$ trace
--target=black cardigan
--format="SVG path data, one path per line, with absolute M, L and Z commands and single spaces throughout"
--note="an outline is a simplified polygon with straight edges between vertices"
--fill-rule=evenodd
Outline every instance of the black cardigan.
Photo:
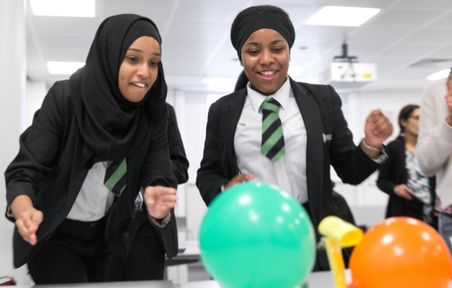
M 393 189 L 397 185 L 407 183 L 407 172 L 405 160 L 405 142 L 403 137 L 399 136 L 387 145 L 387 151 L 389 158 L 379 169 L 379 173 L 377 181 L 377 185 L 379 189 L 389 195 L 386 211 L 386 218 L 397 216 L 407 216 L 416 218 L 422 220 L 423 218 L 423 208 L 424 204 L 419 199 L 413 198 L 413 200 L 409 200 L 402 198 L 395 194 Z M 435 177 L 429 178 L 431 190 L 432 205 L 434 206 L 436 196 L 435 189 Z

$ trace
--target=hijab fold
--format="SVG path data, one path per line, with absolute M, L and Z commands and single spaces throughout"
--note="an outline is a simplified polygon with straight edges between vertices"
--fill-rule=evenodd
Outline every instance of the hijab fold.
M 150 19 L 135 14 L 122 14 L 109 17 L 102 22 L 97 31 L 87 57 L 85 66 L 70 76 L 71 98 L 75 112 L 78 128 L 84 141 L 99 161 L 112 160 L 121 160 L 146 140 L 149 134 L 142 131 L 149 131 L 151 121 L 161 118 L 164 108 L 167 91 L 162 64 L 159 64 L 157 80 L 142 101 L 135 103 L 128 101 L 121 95 L 118 85 L 118 77 L 119 69 L 127 50 L 136 39 L 143 36 L 151 36 L 161 44 L 161 37 L 156 26 Z

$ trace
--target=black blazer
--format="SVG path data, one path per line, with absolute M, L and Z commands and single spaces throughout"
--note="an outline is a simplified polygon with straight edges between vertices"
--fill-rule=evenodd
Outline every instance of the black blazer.
M 171 105 L 167 103 L 168 117 L 168 126 L 167 130 L 168 134 L 168 140 L 170 156 L 170 164 L 172 173 L 178 184 L 182 184 L 188 181 L 188 170 L 189 164 L 180 134 L 174 109 Z M 178 249 L 178 241 L 176 225 L 170 225 L 164 228 L 158 228 L 149 221 L 149 216 L 145 207 L 142 209 L 136 211 L 137 215 L 134 215 L 130 224 L 127 235 L 130 237 L 129 242 L 126 246 L 130 246 L 135 239 L 136 234 L 139 233 L 140 228 L 144 225 L 149 225 L 150 229 L 157 230 L 167 229 L 174 230 L 172 233 L 160 233 L 161 239 L 157 239 L 162 242 L 165 248 L 168 259 L 176 256 Z M 158 246 L 155 243 L 148 242 L 148 245 Z M 172 209 L 172 218 L 177 219 Z M 147 239 L 149 242 L 151 239 Z
M 182 184 L 188 181 L 188 172 L 189 164 L 179 130 L 176 116 L 174 108 L 169 104 L 167 102 L 168 114 L 168 139 L 170 158 L 171 170 L 178 184 Z
M 386 212 L 386 218 L 397 216 L 410 216 L 422 220 L 423 218 L 423 203 L 420 199 L 407 200 L 396 195 L 393 190 L 396 185 L 402 184 L 406 184 L 408 180 L 405 158 L 405 142 L 403 137 L 399 136 L 387 145 L 387 151 L 389 158 L 379 169 L 379 173 L 377 183 L 378 188 L 389 196 Z M 436 197 L 435 188 L 435 178 L 429 178 L 432 200 L 431 204 L 434 206 Z
M 360 149 L 355 146 L 351 132 L 348 128 L 341 109 L 341 99 L 331 86 L 309 84 L 297 82 L 290 79 L 291 87 L 305 124 L 307 135 L 306 168 L 309 214 L 316 230 L 319 223 L 326 215 L 340 215 L 337 210 L 338 205 L 333 205 L 332 192 L 330 180 L 330 163 L 334 167 L 338 175 L 344 183 L 357 184 L 361 182 L 377 169 L 378 165 L 373 161 Z M 203 158 L 197 174 L 196 183 L 203 199 L 207 205 L 221 192 L 221 186 L 225 184 L 239 172 L 234 147 L 234 134 L 246 99 L 246 89 L 242 89 L 221 98 L 210 107 L 206 131 L 206 137 Z
M 20 195 L 28 195 L 32 200 L 35 208 L 43 212 L 44 218 L 37 232 L 38 244 L 33 246 L 25 242 L 15 228 L 13 241 L 14 257 L 14 266 L 18 267 L 26 263 L 33 254 L 43 247 L 46 241 L 66 217 L 73 205 L 88 172 L 95 161 L 94 155 L 84 143 L 78 129 L 72 104 L 69 81 L 55 82 L 46 96 L 41 108 L 35 113 L 32 125 L 21 135 L 19 153 L 8 167 L 5 173 L 8 208 L 14 198 Z M 122 249 L 121 245 L 123 234 L 127 229 L 133 210 L 134 201 L 141 186 L 156 185 L 175 186 L 175 181 L 170 170 L 166 125 L 161 123 L 151 123 L 151 129 L 148 133 L 150 145 L 131 153 L 128 157 L 127 189 L 128 193 L 123 193 L 120 198 L 116 199 L 109 212 L 107 220 L 106 237 L 107 243 L 112 243 L 113 250 Z M 171 238 L 176 228 L 162 230 L 162 233 L 170 233 L 162 238 Z M 7 213 L 8 220 L 15 220 Z M 174 220 L 170 225 L 176 225 Z M 124 251 L 114 251 L 122 254 Z

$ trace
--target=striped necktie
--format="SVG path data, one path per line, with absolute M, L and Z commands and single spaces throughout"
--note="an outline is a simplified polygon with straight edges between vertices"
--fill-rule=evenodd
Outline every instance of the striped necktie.
M 106 172 L 104 180 L 104 184 L 115 196 L 119 197 L 126 187 L 126 183 L 127 177 L 126 178 L 127 166 L 127 162 L 125 157 L 122 161 L 107 161 Z
M 284 140 L 282 126 L 281 121 L 278 115 L 280 105 L 277 100 L 273 98 L 269 98 L 262 103 L 261 108 L 263 116 L 262 121 L 262 132 L 261 153 L 272 161 L 274 162 L 278 160 L 283 156 L 285 152 L 284 145 Z

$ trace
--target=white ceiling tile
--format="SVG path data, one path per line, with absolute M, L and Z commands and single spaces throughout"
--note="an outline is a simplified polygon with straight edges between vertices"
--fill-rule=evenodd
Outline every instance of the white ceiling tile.
M 196 89 L 207 89 L 198 83 L 200 78 L 205 76 L 226 77 L 236 77 L 242 69 L 229 39 L 230 26 L 237 13 L 249 5 L 262 4 L 273 4 L 281 7 L 287 11 L 293 22 L 296 30 L 296 40 L 291 52 L 291 64 L 301 68 L 296 80 L 308 80 L 317 79 L 319 75 L 329 67 L 334 57 L 342 54 L 341 45 L 345 39 L 348 44 L 349 56 L 357 56 L 361 62 L 376 62 L 382 79 L 365 87 L 387 87 L 387 89 L 409 85 L 411 89 L 422 86 L 427 67 L 410 67 L 410 64 L 428 57 L 452 58 L 452 12 L 452 0 L 263 0 L 250 1 L 236 0 L 97 0 L 97 18 L 89 19 L 36 17 L 27 12 L 27 74 L 32 79 L 54 81 L 57 77 L 48 75 L 44 61 L 53 60 L 84 61 L 99 23 L 107 16 L 120 13 L 135 13 L 150 17 L 158 25 L 163 37 L 163 57 L 165 72 L 173 87 Z M 357 28 L 306 26 L 303 22 L 323 5 L 374 7 L 383 9 L 380 13 L 362 26 Z

